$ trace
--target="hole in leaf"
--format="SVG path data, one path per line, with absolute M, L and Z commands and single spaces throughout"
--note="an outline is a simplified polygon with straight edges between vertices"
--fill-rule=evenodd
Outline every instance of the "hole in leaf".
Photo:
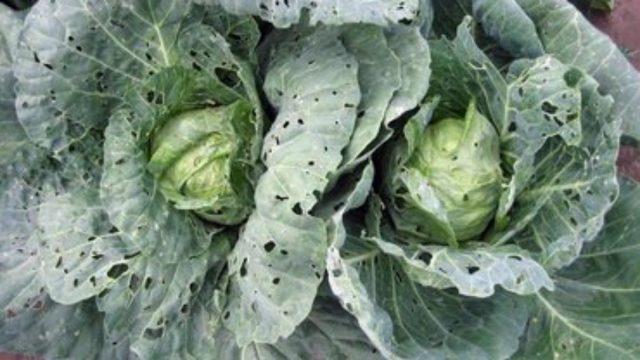
M 227 69 L 221 68 L 216 68 L 214 71 L 219 80 L 228 87 L 233 88 L 237 87 L 241 82 L 241 81 L 236 72 Z
M 126 264 L 115 264 L 117 265 L 113 265 L 109 270 L 108 269 L 107 276 L 111 278 L 116 279 L 119 277 L 128 270 L 128 265 Z
M 302 215 L 303 211 L 302 210 L 301 204 L 298 202 L 292 207 L 292 211 L 297 215 Z
M 157 328 L 149 328 L 145 329 L 144 336 L 145 338 L 153 340 L 157 339 L 161 337 L 162 337 L 164 329 L 161 327 Z
M 240 270 L 240 276 L 242 277 L 246 276 L 247 272 L 247 258 L 245 258 L 242 263 Z
M 198 285 L 194 282 L 193 282 L 189 284 L 189 289 L 191 293 L 196 293 L 198 290 Z
M 582 78 L 583 76 L 582 72 L 579 70 L 574 68 L 566 72 L 563 77 L 566 83 L 569 87 L 575 87 Z
M 476 266 L 468 266 L 467 269 L 468 273 L 471 275 L 480 270 L 480 268 Z
M 268 241 L 264 246 L 265 251 L 268 253 L 269 253 L 274 249 L 276 245 L 273 241 Z
M 554 114 L 557 112 L 558 108 L 558 107 L 554 105 L 547 101 L 544 101 L 541 107 L 543 111 L 550 114 Z
M 129 289 L 134 292 L 137 291 L 139 287 L 140 281 L 139 277 L 135 274 L 133 274 L 130 279 L 129 284 Z
M 429 265 L 432 259 L 432 255 L 428 252 L 422 252 L 417 258 L 424 262 L 427 266 Z

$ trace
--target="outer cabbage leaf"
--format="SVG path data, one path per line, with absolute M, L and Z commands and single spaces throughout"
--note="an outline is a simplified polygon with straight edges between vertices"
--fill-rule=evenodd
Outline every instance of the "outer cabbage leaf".
M 237 357 L 245 360 L 272 359 L 276 360 L 308 358 L 331 359 L 381 359 L 377 350 L 373 347 L 352 316 L 342 309 L 334 299 L 326 297 L 319 297 L 315 302 L 312 310 L 308 317 L 296 330 L 291 336 L 272 345 L 260 344 L 249 345 L 242 350 L 242 355 Z
M 482 358 L 491 359 L 508 357 L 517 350 L 519 336 L 523 333 L 528 310 L 526 302 L 501 292 L 487 299 L 476 299 L 460 296 L 453 292 L 420 286 L 404 269 L 402 263 L 393 256 L 381 252 L 375 243 L 359 236 L 357 230 L 350 233 L 342 247 L 330 246 L 328 256 L 328 271 L 331 288 L 346 310 L 356 317 L 360 326 L 383 356 L 394 358 Z
M 370 23 L 378 25 L 411 21 L 416 18 L 419 5 L 418 0 L 401 1 L 397 0 L 346 0 L 324 1 L 302 0 L 270 0 L 266 1 L 256 0 L 219 0 L 220 4 L 229 12 L 241 15 L 256 15 L 278 27 L 288 27 L 299 22 L 303 11 L 309 11 L 309 21 L 311 25 L 321 23 L 334 25 L 348 23 Z
M 59 178 L 54 174 L 41 174 L 39 170 L 52 170 L 51 163 L 45 159 L 32 156 L 23 162 L 15 158 L 11 168 L 3 166 L 0 181 L 0 226 L 2 230 L 0 237 L 0 286 L 3 290 L 0 294 L 0 349 L 14 352 L 51 357 L 76 357 L 80 358 L 105 356 L 107 358 L 126 352 L 126 348 L 110 343 L 102 331 L 102 318 L 92 302 L 71 306 L 60 305 L 52 301 L 46 292 L 44 279 L 39 276 L 39 270 L 41 258 L 41 240 L 38 235 L 38 216 L 40 203 L 55 191 L 65 191 L 60 185 Z M 26 164 L 40 165 L 40 169 L 28 171 L 16 171 L 15 168 L 24 168 Z
M 192 300 L 202 286 L 205 274 L 211 265 L 222 264 L 229 249 L 228 236 L 221 234 L 213 237 L 213 244 L 209 251 L 201 250 L 200 254 L 187 257 L 175 263 L 169 263 L 160 258 L 146 255 L 127 246 L 122 239 L 122 234 L 113 228 L 105 211 L 97 206 L 97 190 L 71 192 L 46 201 L 39 206 L 39 227 L 45 236 L 36 237 L 39 244 L 47 244 L 41 254 L 42 262 L 39 280 L 54 300 L 67 304 L 74 304 L 97 295 L 98 309 L 105 314 L 97 325 L 97 335 L 106 342 L 123 344 L 127 352 L 130 345 L 140 358 L 150 358 L 160 348 L 168 348 L 175 353 L 189 344 L 184 337 L 175 342 L 167 340 L 175 337 L 176 327 L 187 321 Z M 46 313 L 44 317 L 57 316 Z M 170 348 L 166 342 L 172 343 Z
M 640 354 L 640 340 L 637 335 L 640 329 L 639 307 L 639 275 L 638 262 L 639 250 L 638 232 L 640 228 L 640 186 L 630 180 L 623 180 L 621 188 L 621 196 L 607 216 L 605 226 L 596 240 L 588 245 L 574 264 L 556 274 L 554 279 L 558 288 L 553 292 L 542 292 L 536 295 L 536 308 L 529 322 L 528 329 L 522 341 L 522 347 L 516 358 L 523 359 L 546 359 L 550 357 L 573 359 L 636 359 Z
M 56 193 L 64 192 L 66 187 L 74 188 L 95 177 L 85 169 L 78 174 L 74 165 L 58 163 L 46 157 L 42 151 L 30 143 L 17 120 L 14 104 L 15 98 L 13 90 L 14 78 L 12 68 L 18 32 L 23 23 L 17 14 L 0 5 L 0 84 L 0 161 L 0 275 L 0 349 L 25 354 L 38 354 L 46 357 L 107 358 L 120 357 L 127 353 L 127 349 L 120 344 L 113 344 L 103 337 L 102 318 L 92 302 L 71 306 L 60 305 L 52 301 L 46 293 L 44 280 L 38 275 L 41 258 L 41 240 L 39 236 L 39 221 L 40 203 Z M 87 164 L 86 159 L 72 154 L 60 154 L 72 163 Z M 87 149 L 87 156 L 94 154 L 93 149 Z
M 357 78 L 358 65 L 353 56 L 346 51 L 332 29 L 323 29 L 294 41 L 289 39 L 273 50 L 264 87 L 270 101 L 278 111 L 278 115 L 265 139 L 263 159 L 267 169 L 258 182 L 255 194 L 256 209 L 248 221 L 230 259 L 230 299 L 225 314 L 225 323 L 235 334 L 239 344 L 243 346 L 252 341 L 273 343 L 280 337 L 287 337 L 309 312 L 324 270 L 324 254 L 326 250 L 326 226 L 323 220 L 308 214 L 328 184 L 328 175 L 337 169 L 342 159 L 340 153 L 348 143 L 355 124 L 356 107 L 360 100 Z M 335 55 L 328 58 L 327 52 Z
M 348 51 L 355 55 L 359 65 L 358 78 L 363 94 L 358 108 L 356 126 L 350 142 L 344 153 L 344 157 L 339 171 L 333 175 L 333 181 L 337 180 L 341 175 L 350 171 L 370 157 L 372 153 L 392 137 L 391 124 L 403 115 L 417 107 L 426 94 L 430 75 L 430 57 L 428 43 L 415 28 L 400 26 L 391 27 L 384 32 L 372 26 L 345 26 L 341 38 Z
M 508 291 L 521 295 L 527 295 L 537 293 L 543 287 L 553 291 L 554 286 L 546 271 L 536 262 L 530 258 L 529 254 L 516 246 L 486 246 L 480 243 L 465 249 L 459 249 L 442 246 L 428 246 L 414 245 L 404 246 L 373 237 L 371 241 L 377 245 L 382 252 L 396 258 L 411 279 L 424 286 L 442 289 L 455 287 L 461 295 L 481 298 L 490 296 L 495 293 L 495 286 L 499 285 Z
M 389 42 L 382 29 L 372 26 L 350 26 L 345 28 L 342 38 L 344 45 L 356 58 L 359 64 L 358 79 L 360 86 L 363 91 L 361 101 L 358 107 L 358 117 L 352 139 L 345 151 L 343 162 L 343 168 L 351 168 L 369 145 L 377 136 L 394 93 L 400 88 L 402 82 L 401 71 L 401 60 L 391 48 Z
M 187 62 L 189 58 L 177 45 L 177 40 L 185 35 L 180 33 L 193 24 L 211 24 L 218 33 L 245 42 L 243 46 L 234 41 L 233 49 L 244 55 L 252 52 L 250 46 L 255 45 L 258 36 L 255 23 L 251 19 L 220 15 L 220 7 L 195 5 L 190 1 L 162 0 L 153 3 L 141 0 L 113 1 L 63 0 L 54 2 L 38 2 L 27 15 L 16 59 L 16 76 L 18 80 L 18 116 L 31 139 L 43 146 L 55 150 L 69 147 L 94 129 L 103 130 L 112 111 L 121 103 L 125 91 L 132 84 L 138 84 L 149 75 L 157 73 L 163 68 Z
M 482 24 L 485 30 L 505 49 L 511 51 L 513 56 L 519 56 L 519 48 L 527 48 L 537 37 L 542 44 L 545 53 L 549 54 L 566 64 L 582 69 L 599 83 L 601 92 L 614 97 L 613 116 L 622 119 L 625 134 L 640 140 L 640 122 L 635 120 L 640 106 L 640 74 L 630 63 L 615 43 L 591 24 L 570 2 L 563 0 L 514 0 L 521 9 L 513 9 L 513 15 L 493 19 L 485 18 Z M 443 8 L 435 18 L 446 25 L 441 27 L 444 31 L 453 29 L 452 24 L 461 20 L 464 12 L 454 13 Z M 521 27 L 533 20 L 537 36 L 529 36 L 519 39 L 513 27 L 507 25 L 516 18 L 520 18 L 519 23 Z M 477 3 L 483 3 L 492 8 L 498 7 L 505 0 L 495 0 L 491 1 L 473 1 L 475 7 Z M 596 0 L 590 3 L 608 6 L 613 2 Z M 523 10 L 529 19 L 523 19 L 519 15 Z
M 13 71 L 13 60 L 15 55 L 19 32 L 19 30 L 22 26 L 22 20 L 18 14 L 3 5 L 0 5 L 0 166 L 7 164 L 12 161 L 12 156 L 23 147 L 27 139 L 26 135 L 23 130 L 18 121 L 14 106 L 15 98 L 13 89 L 16 82 Z
M 533 23 L 519 6 L 516 0 L 473 0 L 473 15 L 482 25 L 487 34 L 497 39 L 505 49 L 509 50 L 515 58 L 526 57 L 534 58 L 544 54 L 543 46 L 537 35 L 536 29 Z
M 624 54 L 620 50 L 609 38 L 598 30 L 574 7 L 566 1 L 548 0 L 535 1 L 523 0 L 518 0 L 519 4 L 534 22 L 546 51 L 566 63 L 583 69 L 597 80 L 603 93 L 613 96 L 615 102 L 613 108 L 613 116 L 620 118 L 624 125 L 623 132 L 628 135 L 640 140 L 640 123 L 637 119 L 637 115 L 640 110 L 640 74 L 628 61 Z

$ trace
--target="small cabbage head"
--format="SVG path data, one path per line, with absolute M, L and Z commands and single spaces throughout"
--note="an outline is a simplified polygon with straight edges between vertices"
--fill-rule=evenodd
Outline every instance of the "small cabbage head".
M 407 163 L 407 167 L 417 170 L 430 187 L 446 213 L 446 218 L 458 241 L 471 239 L 481 234 L 494 216 L 498 205 L 503 179 L 500 163 L 500 143 L 498 135 L 490 121 L 476 110 L 475 103 L 471 101 L 464 119 L 446 118 L 428 126 L 425 133 L 412 156 Z
M 157 178 L 160 192 L 179 209 L 195 211 L 200 216 L 210 221 L 227 225 L 237 224 L 245 219 L 252 209 L 252 197 L 253 187 L 250 181 L 245 159 L 250 146 L 239 123 L 252 123 L 246 119 L 252 115 L 250 107 L 241 101 L 234 104 L 188 111 L 174 116 L 165 121 L 152 137 L 150 147 L 150 158 L 147 168 Z

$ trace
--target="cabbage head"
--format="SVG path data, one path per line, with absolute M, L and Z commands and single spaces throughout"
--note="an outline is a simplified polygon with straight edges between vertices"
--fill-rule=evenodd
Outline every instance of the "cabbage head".
M 147 167 L 159 180 L 159 187 L 165 197 L 174 203 L 177 209 L 193 210 L 205 219 L 224 224 L 233 224 L 242 221 L 251 210 L 251 185 L 242 170 L 242 164 L 236 159 L 243 150 L 244 143 L 240 134 L 233 124 L 251 117 L 250 108 L 238 102 L 231 105 L 193 110 L 172 117 L 153 136 L 150 149 L 151 157 Z
M 497 133 L 488 119 L 478 112 L 474 100 L 469 105 L 464 119 L 449 118 L 443 119 L 427 127 L 426 132 L 407 166 L 418 171 L 422 176 L 422 181 L 433 189 L 436 196 L 433 201 L 439 201 L 445 210 L 447 219 L 458 240 L 466 240 L 476 237 L 482 233 L 495 214 L 500 196 L 502 177 L 500 165 L 500 145 Z

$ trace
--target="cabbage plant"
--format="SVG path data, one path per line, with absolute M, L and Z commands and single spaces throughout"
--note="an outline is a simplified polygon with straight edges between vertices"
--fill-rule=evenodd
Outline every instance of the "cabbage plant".
M 50 358 L 98 359 L 302 359 L 375 359 L 638 358 L 637 234 L 640 194 L 637 182 L 618 175 L 615 164 L 620 141 L 638 145 L 640 77 L 613 43 L 597 31 L 565 0 L 462 0 L 358 1 L 166 0 L 42 0 L 23 13 L 0 7 L 0 351 Z

